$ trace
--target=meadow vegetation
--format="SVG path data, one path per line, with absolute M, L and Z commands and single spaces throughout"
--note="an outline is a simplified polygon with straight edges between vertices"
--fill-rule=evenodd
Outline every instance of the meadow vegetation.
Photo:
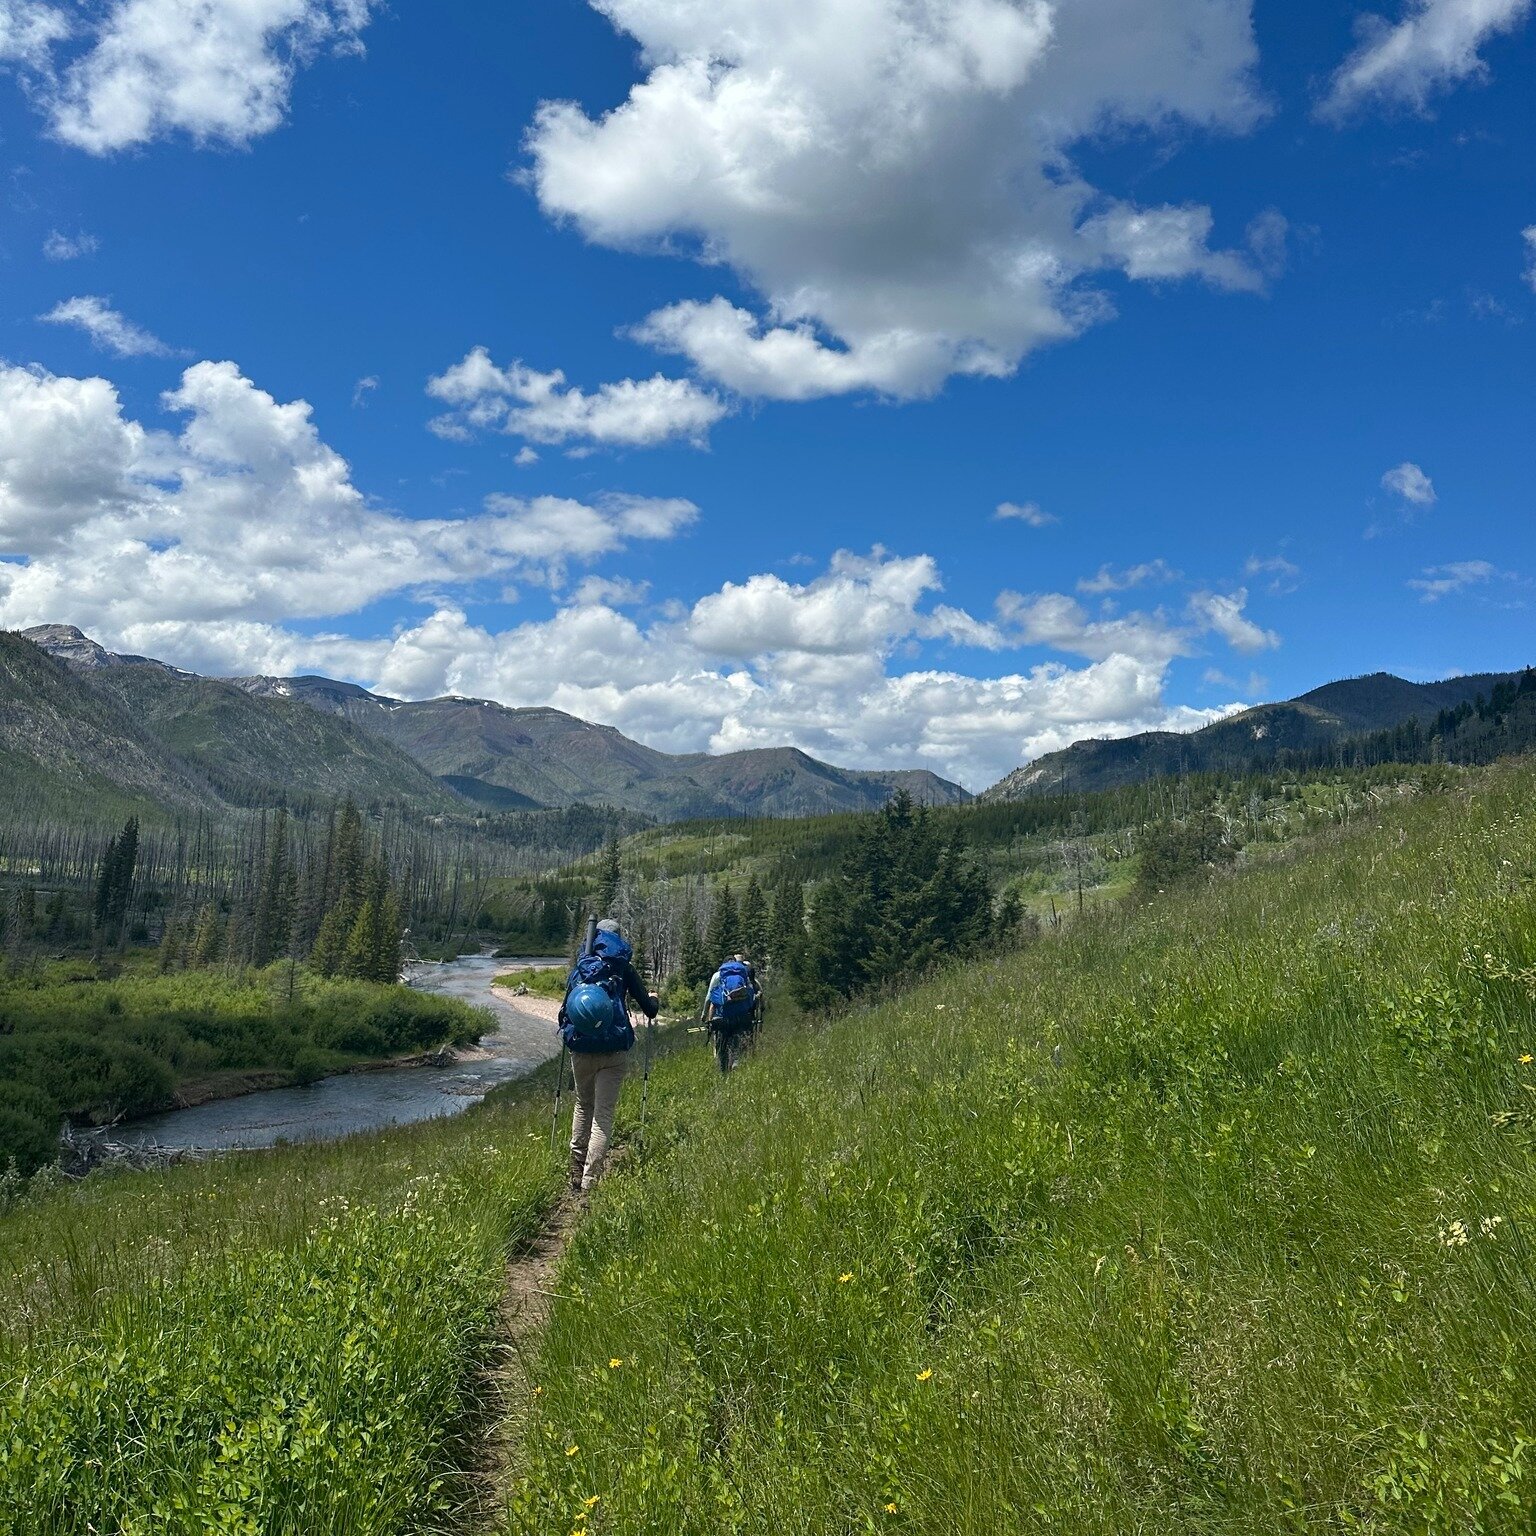
M 1346 802 L 1296 809 L 1315 833 L 1305 844 L 1256 840 L 1218 872 L 1173 840 L 1170 883 L 937 973 L 902 995 L 811 1019 L 770 1012 L 765 1049 L 723 1080 L 700 1048 L 662 1056 L 653 1079 L 643 1157 L 632 1146 L 639 1099 L 632 1084 L 619 1113 L 631 1156 L 598 1191 L 555 1278 L 553 1319 L 532 1359 L 503 1524 L 508 1536 L 1064 1532 L 1069 1536 L 1527 1533 L 1536 1517 L 1536 1273 L 1529 1248 L 1536 1194 L 1536 767 L 1383 778 Z M 45 1173 L 0 1220 L 0 1287 L 17 1302 L 0 1319 L 0 1532 L 434 1532 L 466 1529 L 461 1505 L 484 1416 L 502 1263 L 537 1227 L 559 1188 L 544 1078 L 456 1119 L 338 1143 L 65 1185 Z
M 1521 765 L 1394 800 L 1313 848 L 1123 912 L 1094 914 L 1023 954 L 974 965 L 774 1048 L 722 1083 L 698 1059 L 667 1068 L 654 1086 L 647 1166 L 602 1190 L 565 1261 L 507 1529 L 520 1533 L 967 1532 L 1528 1532 L 1536 1510 L 1536 1273 L 1530 1252 L 1536 1035 L 1536 773 Z
M 476 1039 L 490 1026 L 484 1013 L 455 1000 L 374 982 L 322 978 L 300 967 L 281 964 L 242 973 L 211 969 L 163 974 L 150 969 L 96 964 L 83 959 L 28 966 L 0 979 L 0 1169 L 12 1158 L 24 1174 L 54 1159 L 61 1116 L 97 1124 L 165 1109 L 184 1093 L 215 1095 L 251 1070 L 287 1074 L 293 1081 L 307 1082 L 353 1063 Z
M 207 1532 L 295 1536 L 372 1536 L 452 1530 L 469 1488 L 462 1473 L 476 1429 L 476 1387 L 493 1347 L 493 1318 L 508 1249 L 535 1232 L 558 1187 L 542 1092 L 535 1113 L 512 1104 L 331 1145 L 294 1147 L 150 1173 L 109 1175 L 49 1189 L 46 1177 L 0 1223 L 0 1532 L 8 1536 L 76 1536 L 92 1530 L 130 1536 L 201 1536 Z

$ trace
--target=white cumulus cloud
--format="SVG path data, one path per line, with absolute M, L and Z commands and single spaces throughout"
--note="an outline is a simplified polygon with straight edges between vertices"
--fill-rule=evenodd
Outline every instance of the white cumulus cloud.
M 190 625 L 336 617 L 393 593 L 524 575 L 558 585 L 569 568 L 618 554 L 635 542 L 674 538 L 693 522 L 698 510 L 687 500 L 608 495 L 584 503 L 566 498 L 493 496 L 472 516 L 414 519 L 373 506 L 353 484 L 347 463 L 320 438 L 306 402 L 279 403 L 228 362 L 201 362 L 188 369 L 163 404 L 181 420 L 180 431 L 151 430 L 124 417 L 116 391 L 106 380 L 57 378 L 42 371 L 0 366 L 0 558 L 0 586 L 0 623 L 14 627 L 63 617 L 119 635 L 172 619 Z
M 34 71 L 47 69 L 50 49 L 70 34 L 70 23 L 62 7 L 37 0 L 0 0 L 0 64 L 13 63 Z
M 169 356 L 170 348 L 151 333 L 130 321 L 101 297 L 86 295 L 62 301 L 54 309 L 38 318 L 45 323 L 71 325 L 83 330 L 97 346 L 118 356 Z
M 1407 0 L 1404 17 L 1394 24 L 1377 15 L 1366 15 L 1359 24 L 1359 45 L 1337 70 L 1320 110 L 1324 116 L 1338 121 L 1372 100 L 1424 110 L 1434 95 L 1464 80 L 1484 77 L 1488 70 L 1480 51 L 1493 37 L 1516 30 L 1530 14 L 1531 0 Z
M 1437 500 L 1437 494 L 1430 478 L 1419 465 L 1410 461 L 1405 461 L 1383 473 L 1381 481 L 1383 488 L 1403 499 L 1414 507 L 1423 508 L 1433 505 Z
M 1213 246 L 1213 214 L 1199 204 L 1141 208 L 1099 191 L 1075 171 L 1071 150 L 1086 139 L 1169 129 L 1246 130 L 1263 111 L 1250 77 L 1257 57 L 1246 0 L 782 0 L 592 0 L 597 9 L 640 43 L 645 74 L 624 101 L 596 118 L 574 102 L 545 102 L 528 136 L 533 182 L 544 210 L 607 246 L 677 251 L 732 270 L 759 298 L 751 308 L 723 296 L 674 304 L 655 311 L 633 334 L 689 360 L 701 377 L 745 396 L 795 400 L 862 390 L 903 399 L 932 393 L 952 374 L 1006 376 L 1037 346 L 1070 337 L 1112 311 L 1091 275 L 1115 270 L 1134 280 L 1201 279 L 1223 289 L 1257 289 L 1261 277 L 1247 255 Z M 1272 261 L 1274 224 L 1260 231 Z
M 1247 590 L 1239 588 L 1235 593 L 1196 592 L 1189 600 L 1190 614 L 1206 628 L 1218 635 L 1237 652 L 1251 653 L 1280 646 L 1280 638 L 1275 632 L 1264 629 L 1247 617 L 1243 611 L 1247 600 Z
M 1056 523 L 1060 520 L 1053 514 L 1046 512 L 1036 502 L 1017 503 L 1005 501 L 997 506 L 993 515 L 995 520 L 1010 521 L 1019 521 L 1032 528 L 1042 528 Z
M 1095 618 L 1066 594 L 1000 595 L 990 616 L 944 601 L 941 569 L 930 555 L 843 551 L 807 580 L 753 573 L 682 601 L 656 602 L 642 580 L 604 565 L 687 533 L 700 514 L 689 500 L 614 494 L 578 499 L 492 495 L 470 514 L 413 518 L 374 503 L 355 485 L 349 464 L 324 441 L 305 401 L 279 402 L 229 362 L 198 362 L 163 399 L 165 426 L 134 421 L 109 381 L 0 365 L 0 627 L 75 622 L 109 645 L 211 673 L 322 671 L 412 698 L 450 692 L 559 708 L 616 726 L 666 750 L 715 751 L 788 743 L 850 767 L 927 766 L 978 789 L 1028 758 L 1082 736 L 1195 726 L 1223 714 L 1168 702 L 1169 664 L 1224 639 L 1242 650 L 1252 642 L 1242 592 L 1204 599 L 1181 617 L 1151 611 Z M 511 581 L 552 588 L 553 612 L 501 630 L 471 621 L 468 607 Z M 387 598 L 417 613 L 387 634 L 358 615 Z M 974 671 L 949 657 L 985 659 Z
M 476 347 L 459 362 L 428 382 L 428 395 L 454 409 L 429 424 L 436 433 L 452 440 L 467 440 L 475 429 L 495 429 L 549 446 L 569 443 L 632 447 L 653 446 L 679 439 L 702 445 L 710 428 L 728 413 L 729 407 L 715 395 L 688 381 L 663 377 L 607 383 L 590 393 L 569 385 L 560 369 L 545 374 L 516 361 L 506 368 L 496 366 L 485 347 Z
M 197 143 L 241 146 L 281 125 L 296 72 L 324 50 L 357 51 L 375 0 L 119 0 L 89 9 L 73 24 L 66 7 L 23 0 L 0 0 L 0 58 L 17 59 L 29 74 L 33 98 L 47 114 L 53 134 L 63 142 L 95 154 L 107 154 L 181 132 Z

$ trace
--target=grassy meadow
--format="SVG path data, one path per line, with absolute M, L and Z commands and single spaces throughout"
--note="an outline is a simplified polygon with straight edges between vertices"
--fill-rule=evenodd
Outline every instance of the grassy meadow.
M 0 1529 L 4 1536 L 191 1536 L 205 1533 L 366 1536 L 455 1530 L 477 1405 L 473 1386 L 492 1349 L 494 1309 L 509 1248 L 533 1234 L 558 1191 L 558 1170 L 548 1148 L 547 1099 L 531 1108 L 484 1106 L 464 1116 L 326 1145 L 292 1147 L 151 1173 L 111 1175 L 25 1197 L 0 1223 Z
M 726 1080 L 701 1046 L 661 1055 L 652 1084 L 645 1145 L 597 1191 L 560 1266 L 551 1322 L 533 1361 L 501 1536 L 831 1536 L 1059 1531 L 1074 1536 L 1529 1533 L 1536 1512 L 1536 904 L 1536 767 L 1517 765 L 1387 787 L 1348 823 L 1260 853 L 1206 887 L 1097 910 L 1033 945 L 832 1020 L 770 1019 L 765 1047 Z M 0 1227 L 0 1534 L 467 1533 L 464 1474 L 483 1428 L 503 1263 L 541 1224 L 560 1187 L 560 1160 L 548 1150 L 548 1076 L 458 1118 L 341 1142 L 15 1192 Z M 641 1097 L 632 1081 L 621 1104 L 619 1134 L 633 1140 Z
M 653 1084 L 652 1143 L 643 1171 L 603 1188 L 566 1259 L 506 1528 L 517 1533 L 950 1532 L 1529 1532 L 1536 1512 L 1536 1270 L 1532 1263 L 1536 1018 L 1536 773 L 1522 765 L 1381 805 L 1369 818 L 1195 893 L 1089 918 L 1021 956 L 960 972 L 767 1052 L 723 1084 L 692 1058 Z

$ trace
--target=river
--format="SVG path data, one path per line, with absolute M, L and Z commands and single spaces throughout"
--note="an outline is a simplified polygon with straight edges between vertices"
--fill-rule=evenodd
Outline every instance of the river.
M 269 1147 L 283 1141 L 329 1140 L 357 1132 L 460 1113 L 497 1085 L 528 1074 L 560 1050 L 553 1020 L 556 1004 L 543 1000 L 514 998 L 491 986 L 495 976 L 514 968 L 564 965 L 566 961 L 549 958 L 500 958 L 479 954 L 449 962 L 412 965 L 406 984 L 491 1009 L 498 1027 L 482 1039 L 479 1049 L 459 1053 L 460 1059 L 445 1067 L 418 1066 L 345 1073 L 305 1086 L 267 1090 L 147 1117 L 113 1129 L 112 1142 L 142 1148 L 227 1150 Z

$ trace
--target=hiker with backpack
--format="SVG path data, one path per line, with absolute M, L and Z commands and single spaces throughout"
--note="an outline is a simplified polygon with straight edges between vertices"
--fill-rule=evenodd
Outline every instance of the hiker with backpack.
M 570 1145 L 569 1181 L 573 1193 L 587 1192 L 600 1177 L 609 1147 L 613 1120 L 635 1035 L 626 1004 L 631 998 L 652 1022 L 660 1004 L 646 989 L 633 964 L 633 950 L 612 918 L 595 923 L 568 979 L 566 995 L 558 1016 L 562 1039 L 570 1055 L 576 1101 Z
M 763 993 L 757 981 L 755 969 L 744 954 L 736 954 L 721 963 L 710 980 L 701 1017 L 713 1039 L 721 1074 L 729 1073 L 739 1058 L 742 1050 L 762 1025 Z

